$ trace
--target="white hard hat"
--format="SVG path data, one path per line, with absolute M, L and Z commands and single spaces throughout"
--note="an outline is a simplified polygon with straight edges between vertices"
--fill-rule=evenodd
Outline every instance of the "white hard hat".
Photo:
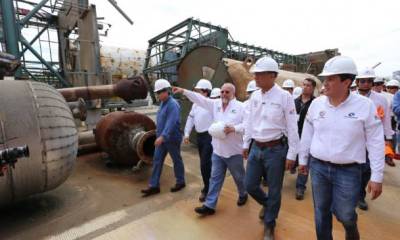
M 353 88 L 353 87 L 357 87 L 356 82 L 357 81 L 353 81 L 350 87 Z
M 213 137 L 220 139 L 225 139 L 226 137 L 226 135 L 224 131 L 225 125 L 225 123 L 221 122 L 213 122 L 215 123 L 211 124 L 208 130 L 208 133 Z
M 297 98 L 298 97 L 302 94 L 303 90 L 301 87 L 295 87 L 293 91 L 293 98 Z
M 290 79 L 288 79 L 284 81 L 282 87 L 283 88 L 294 88 L 295 86 L 294 81 Z
M 164 89 L 170 88 L 171 86 L 168 80 L 164 79 L 159 79 L 155 81 L 154 88 L 154 92 L 157 92 Z
M 373 82 L 376 83 L 384 83 L 384 79 L 380 77 L 376 77 Z
M 256 82 L 255 80 L 251 80 L 248 84 L 246 90 L 248 92 L 252 92 L 258 90 L 258 87 L 256 86 Z
M 357 75 L 357 68 L 354 62 L 351 58 L 344 56 L 335 56 L 327 61 L 324 66 L 322 73 L 319 74 L 319 76 L 330 76 L 340 74 L 348 74 Z
M 256 62 L 250 70 L 251 73 L 262 72 L 274 72 L 278 73 L 279 71 L 278 63 L 273 59 L 265 56 L 257 60 Z
M 210 98 L 215 98 L 220 97 L 220 93 L 221 89 L 219 88 L 215 88 L 213 89 L 212 90 L 210 96 Z
M 399 81 L 393 79 L 393 80 L 388 81 L 386 84 L 387 87 L 398 87 L 399 88 L 400 87 L 399 82 Z
M 205 89 L 212 90 L 212 85 L 210 81 L 206 79 L 200 79 L 197 83 L 195 87 L 193 88 L 198 89 Z
M 365 68 L 358 72 L 358 76 L 357 74 L 356 79 L 371 78 L 376 78 L 376 76 L 374 70 L 372 68 L 366 67 L 368 68 Z

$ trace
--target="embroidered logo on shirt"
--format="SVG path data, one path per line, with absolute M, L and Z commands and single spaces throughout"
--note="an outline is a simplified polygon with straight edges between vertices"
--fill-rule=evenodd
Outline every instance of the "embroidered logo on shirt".
M 326 112 L 324 111 L 320 111 L 319 114 L 320 119 L 321 118 L 325 118 Z
M 291 115 L 295 113 L 295 110 L 293 109 L 289 111 L 289 115 L 290 113 Z
M 221 111 L 221 107 L 218 107 L 217 110 L 217 112 L 220 112 Z
M 358 119 L 358 118 L 354 112 L 349 113 L 346 117 L 345 115 L 346 118 Z
M 232 111 L 231 112 L 235 114 L 237 112 L 236 109 L 232 109 Z

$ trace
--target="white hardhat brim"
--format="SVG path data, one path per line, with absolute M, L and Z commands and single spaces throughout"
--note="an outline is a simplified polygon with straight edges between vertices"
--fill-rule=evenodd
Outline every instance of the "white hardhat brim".
M 361 79 L 374 78 L 375 80 L 376 76 L 374 75 L 358 75 L 357 74 L 356 79 Z

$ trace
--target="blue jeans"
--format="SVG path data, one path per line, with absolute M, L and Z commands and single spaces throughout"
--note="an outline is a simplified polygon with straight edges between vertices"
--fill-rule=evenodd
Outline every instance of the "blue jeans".
M 198 150 L 200 158 L 200 167 L 203 183 L 204 188 L 200 191 L 204 194 L 207 194 L 209 189 L 209 180 L 211 176 L 211 170 L 212 166 L 211 155 L 212 157 L 213 148 L 211 144 L 212 139 L 210 135 L 206 132 L 207 133 L 198 133 L 197 136 L 197 140 Z
M 265 207 L 264 224 L 271 226 L 275 226 L 275 220 L 278 216 L 281 203 L 281 191 L 283 182 L 286 157 L 288 149 L 287 145 L 281 144 L 273 147 L 260 149 L 256 144 L 253 144 L 250 151 L 247 165 L 245 182 L 247 191 L 257 202 Z M 263 175 L 265 171 L 268 184 L 268 196 L 260 186 L 261 178 Z
M 173 160 L 173 166 L 177 184 L 185 184 L 184 167 L 180 151 L 180 146 L 181 146 L 180 142 L 163 142 L 160 146 L 156 147 L 153 160 L 153 168 L 151 178 L 149 183 L 150 187 L 159 187 L 159 183 L 165 158 L 168 152 Z
M 234 155 L 228 158 L 221 157 L 213 153 L 212 156 L 212 166 L 209 191 L 207 195 L 206 200 L 204 205 L 210 208 L 215 209 L 222 186 L 225 178 L 226 171 L 228 168 L 232 176 L 237 187 L 238 192 L 240 197 L 244 197 L 247 193 L 245 189 L 244 182 L 245 171 L 244 168 L 242 155 Z
M 356 206 L 359 199 L 359 192 L 361 185 L 361 173 L 362 175 L 361 165 L 357 165 L 341 167 L 322 162 L 312 157 L 311 158 L 310 168 L 312 183 L 316 232 L 318 240 L 332 240 L 332 213 L 336 215 L 337 220 L 342 223 L 346 230 L 350 230 L 357 227 L 357 215 L 355 211 Z

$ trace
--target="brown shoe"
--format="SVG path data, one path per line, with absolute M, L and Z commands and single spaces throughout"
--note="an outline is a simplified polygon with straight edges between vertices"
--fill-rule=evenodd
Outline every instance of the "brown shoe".
M 386 164 L 392 167 L 395 167 L 395 164 L 393 160 L 391 159 L 393 158 L 385 158 L 385 160 Z

